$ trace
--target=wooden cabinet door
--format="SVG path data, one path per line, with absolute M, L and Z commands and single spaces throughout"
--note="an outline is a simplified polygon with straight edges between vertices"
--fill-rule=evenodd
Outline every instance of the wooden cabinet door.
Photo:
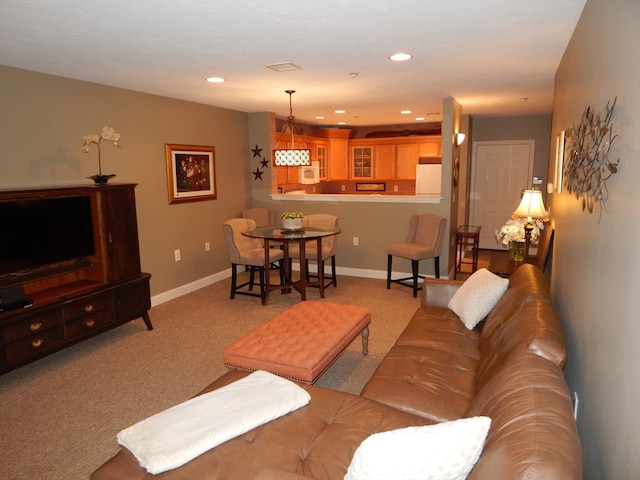
M 389 144 L 387 145 L 376 145 L 374 148 L 374 180 L 389 180 L 395 178 L 395 163 L 396 145 Z
M 368 146 L 356 147 L 352 147 L 351 152 L 351 157 L 350 161 L 351 165 L 351 177 L 357 179 L 363 178 L 368 179 L 373 179 L 373 147 Z
M 414 180 L 416 177 L 416 165 L 418 164 L 419 148 L 417 143 L 409 143 L 407 144 L 398 144 L 396 152 L 396 179 L 403 180 Z
M 331 138 L 329 141 L 329 157 L 328 161 L 329 171 L 329 176 L 331 180 L 347 180 L 349 176 L 348 147 L 348 139 L 336 138 Z
M 101 222 L 106 250 L 105 260 L 106 266 L 106 282 L 115 281 L 136 275 L 141 272 L 135 200 L 134 185 L 117 186 L 101 187 L 99 194 L 100 200 Z
M 441 156 L 441 149 L 440 151 L 441 141 L 434 141 L 432 142 L 423 142 L 419 144 L 419 157 L 437 157 Z

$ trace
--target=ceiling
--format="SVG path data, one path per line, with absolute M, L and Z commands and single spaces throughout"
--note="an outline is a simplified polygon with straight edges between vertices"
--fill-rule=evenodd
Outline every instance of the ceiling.
M 0 0 L 0 64 L 247 112 L 271 111 L 284 118 L 289 112 L 287 89 L 293 89 L 293 112 L 297 121 L 332 126 L 341 121 L 354 126 L 365 126 L 416 123 L 416 117 L 424 117 L 426 122 L 442 121 L 442 98 L 453 97 L 462 105 L 462 113 L 477 116 L 518 116 L 551 113 L 555 72 L 587 0 L 334 0 L 312 1 L 286 0 L 92 0 Z M 265 66 L 287 62 L 300 66 L 301 70 L 276 72 Z M 402 50 L 414 56 L 407 62 L 392 62 L 387 57 Z M 225 83 L 215 84 L 204 81 L 211 76 L 224 77 Z M 344 114 L 333 113 L 337 109 L 347 110 Z M 400 114 L 405 108 L 413 113 Z

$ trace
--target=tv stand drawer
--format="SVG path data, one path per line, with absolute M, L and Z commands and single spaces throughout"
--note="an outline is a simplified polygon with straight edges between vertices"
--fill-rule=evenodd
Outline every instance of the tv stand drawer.
M 65 323 L 65 331 L 67 339 L 70 340 L 101 329 L 103 327 L 112 323 L 113 319 L 111 310 L 103 310 L 75 320 L 74 321 Z
M 34 357 L 42 356 L 43 353 L 64 343 L 65 339 L 65 327 L 61 325 L 54 328 L 47 330 L 35 335 L 5 345 L 5 351 L 6 361 L 11 364 L 19 363 Z
M 63 314 L 65 323 L 68 323 L 72 321 L 88 315 L 92 315 L 99 311 L 112 307 L 112 301 L 111 292 L 93 295 L 71 303 L 67 305 L 63 308 Z
M 47 330 L 63 323 L 61 312 L 56 310 L 29 317 L 9 325 L 2 328 L 2 337 L 5 342 L 9 343 Z

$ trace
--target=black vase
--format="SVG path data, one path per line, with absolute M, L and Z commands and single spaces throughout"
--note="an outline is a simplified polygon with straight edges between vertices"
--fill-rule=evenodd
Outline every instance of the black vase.
M 87 178 L 94 180 L 95 184 L 96 185 L 106 185 L 109 179 L 110 179 L 116 176 L 115 174 L 111 174 L 105 175 L 97 174 Z

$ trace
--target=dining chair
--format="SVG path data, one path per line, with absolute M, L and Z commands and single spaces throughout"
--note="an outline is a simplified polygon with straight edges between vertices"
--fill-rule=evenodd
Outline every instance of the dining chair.
M 242 235 L 242 231 L 253 230 L 256 226 L 255 220 L 242 218 L 234 218 L 226 221 L 222 225 L 229 257 L 232 266 L 231 289 L 230 298 L 234 299 L 236 294 L 260 297 L 263 305 L 266 303 L 265 275 L 269 275 L 272 264 L 276 264 L 279 271 L 281 286 L 284 275 L 283 264 L 284 253 L 281 249 L 269 249 L 269 260 L 265 265 L 265 248 L 259 240 Z M 249 271 L 249 280 L 238 286 L 237 269 L 238 265 L 246 266 Z M 259 294 L 253 292 L 256 270 L 259 274 L 260 290 Z M 247 286 L 249 290 L 241 290 Z
M 255 222 L 257 227 L 271 225 L 275 225 L 275 216 L 274 211 L 267 208 L 260 207 L 245 209 L 242 212 L 242 218 L 253 219 Z
M 305 266 L 304 270 L 307 274 L 307 280 L 314 275 L 309 274 L 309 260 L 316 261 L 318 270 L 322 269 L 324 273 L 325 261 L 331 259 L 331 276 L 324 274 L 325 283 L 323 289 L 332 285 L 337 288 L 337 280 L 335 260 L 337 238 L 336 240 L 336 234 L 322 238 L 322 249 L 319 256 L 316 241 L 308 241 L 305 245 Z M 339 221 L 339 217 L 327 214 L 310 214 L 303 216 L 303 227 L 328 228 L 338 228 Z M 289 248 L 289 259 L 300 259 L 300 251 L 298 245 L 292 244 Z
M 446 218 L 433 214 L 421 214 L 411 216 L 409 224 L 409 232 L 404 243 L 392 244 L 387 247 L 388 260 L 387 265 L 387 290 L 393 282 L 413 289 L 413 297 L 417 297 L 417 293 L 422 287 L 418 287 L 418 279 L 426 277 L 419 274 L 419 261 L 426 259 L 434 258 L 435 268 L 435 277 L 440 279 L 439 258 L 444 240 L 447 222 Z M 412 276 L 395 279 L 391 278 L 393 256 L 411 260 L 412 268 Z M 406 283 L 409 279 L 412 283 Z

